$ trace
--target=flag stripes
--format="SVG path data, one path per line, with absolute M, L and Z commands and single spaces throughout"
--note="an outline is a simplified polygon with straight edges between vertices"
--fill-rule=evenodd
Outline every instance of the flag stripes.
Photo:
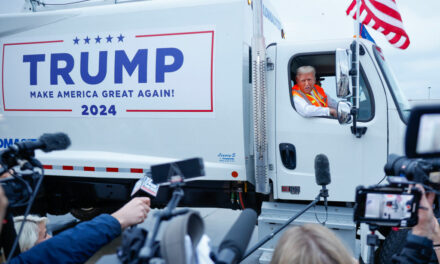
M 395 0 L 360 0 L 360 22 L 384 34 L 388 41 L 397 48 L 405 49 L 409 46 L 410 42 L 409 38 L 403 27 L 402 19 L 398 10 Z M 346 11 L 346 14 L 356 19 L 356 0 L 353 0 Z

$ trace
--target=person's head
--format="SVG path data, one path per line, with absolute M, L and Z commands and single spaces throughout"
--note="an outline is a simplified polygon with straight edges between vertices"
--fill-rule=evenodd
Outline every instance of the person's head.
M 297 69 L 296 76 L 296 82 L 302 92 L 306 93 L 310 93 L 316 82 L 315 74 L 316 72 L 314 67 L 310 66 L 302 66 Z
M 47 221 L 48 221 L 46 217 L 41 217 L 34 215 L 28 215 L 25 222 L 19 241 L 21 252 L 27 251 L 34 246 L 50 238 L 52 236 L 47 233 L 46 226 Z M 14 217 L 14 224 L 16 232 L 18 233 L 21 225 L 23 222 L 24 218 L 23 216 Z
M 271 264 L 297 264 L 301 263 L 316 264 L 353 264 L 354 260 L 342 243 L 331 230 L 321 225 L 315 224 L 306 224 L 302 226 L 296 226 L 287 230 L 280 239 L 274 252 Z

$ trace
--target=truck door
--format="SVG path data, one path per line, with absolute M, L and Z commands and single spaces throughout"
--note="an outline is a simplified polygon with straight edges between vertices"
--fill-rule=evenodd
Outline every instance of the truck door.
M 302 200 L 313 200 L 321 188 L 315 184 L 314 159 L 320 153 L 327 155 L 330 163 L 331 183 L 328 187 L 331 201 L 353 201 L 356 186 L 363 184 L 367 185 L 379 182 L 384 177 L 383 168 L 387 158 L 387 103 L 384 89 L 371 58 L 366 51 L 360 59 L 361 64 L 360 93 L 360 109 L 358 126 L 367 127 L 367 132 L 360 138 L 356 138 L 351 132 L 350 125 L 341 125 L 336 119 L 329 117 L 312 117 L 306 118 L 297 113 L 294 106 L 292 94 L 296 70 L 300 66 L 310 65 L 316 68 L 316 82 L 325 89 L 326 94 L 337 100 L 335 89 L 335 52 L 331 50 L 323 52 L 316 47 L 316 51 L 310 52 L 314 47 L 308 46 L 309 51 L 302 53 L 298 53 L 299 47 L 278 46 L 277 68 L 276 97 L 275 107 L 276 111 L 276 175 L 273 179 L 275 199 Z

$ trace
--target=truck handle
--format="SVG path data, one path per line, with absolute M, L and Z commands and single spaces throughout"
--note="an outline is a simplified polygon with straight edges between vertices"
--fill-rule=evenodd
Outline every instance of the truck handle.
M 294 145 L 289 143 L 280 143 L 279 147 L 280 151 L 280 154 L 283 165 L 288 169 L 292 170 L 296 168 L 296 149 Z

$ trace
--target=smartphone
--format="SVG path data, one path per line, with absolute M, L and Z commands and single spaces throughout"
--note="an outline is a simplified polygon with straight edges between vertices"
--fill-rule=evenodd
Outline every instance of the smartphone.
M 356 191 L 356 204 L 354 212 L 354 221 L 360 223 L 375 224 L 379 226 L 406 227 L 411 227 L 417 224 L 418 218 L 417 213 L 421 196 L 421 192 L 415 188 L 390 188 L 386 187 L 376 188 L 378 187 L 370 188 L 358 187 Z

